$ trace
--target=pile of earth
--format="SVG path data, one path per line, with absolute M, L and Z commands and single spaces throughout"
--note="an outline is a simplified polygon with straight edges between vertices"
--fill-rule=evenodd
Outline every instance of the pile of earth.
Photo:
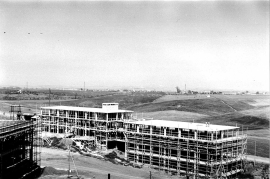
M 122 152 L 121 152 L 117 150 L 113 150 L 113 151 L 106 154 L 104 156 L 106 159 L 115 164 L 117 164 L 119 162 L 128 163 L 128 161 L 124 159 L 121 155 L 122 155 Z
M 45 167 L 43 171 L 42 175 L 62 175 L 67 174 L 67 171 L 63 170 L 58 170 L 52 167 Z

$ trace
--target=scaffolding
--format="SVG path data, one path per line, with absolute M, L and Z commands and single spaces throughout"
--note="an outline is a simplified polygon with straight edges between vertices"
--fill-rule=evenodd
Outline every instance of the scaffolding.
M 245 159 L 246 151 L 247 136 L 241 132 L 239 127 L 204 124 L 170 121 L 136 119 L 132 118 L 132 111 L 120 110 L 114 105 L 112 110 L 109 105 L 104 108 L 91 108 L 75 107 L 59 106 L 41 107 L 41 119 L 44 126 L 44 132 L 55 134 L 61 134 L 65 135 L 68 130 L 78 136 L 92 136 L 94 139 L 94 144 L 98 147 L 106 149 L 116 147 L 121 147 L 121 150 L 125 152 L 126 159 L 139 165 L 148 165 L 152 168 L 181 176 L 197 178 L 234 178 L 238 173 L 243 171 L 243 163 Z
M 40 149 L 39 136 L 38 138 L 39 133 L 37 129 L 38 128 L 38 124 L 31 121 L 21 121 L 1 120 L 0 123 L 0 179 L 9 178 L 34 178 L 38 176 L 40 171 L 40 152 L 39 147 Z
M 11 105 L 10 108 L 10 112 L 9 110 L 10 114 L 10 120 L 20 120 L 22 115 L 22 110 L 20 109 L 24 106 L 18 105 Z
M 245 159 L 247 138 L 245 134 L 240 134 L 239 128 L 232 128 L 221 130 L 212 130 L 206 131 L 194 128 L 190 129 L 189 128 L 177 127 L 157 126 L 154 119 L 153 124 L 149 124 L 144 125 L 143 122 L 130 122 L 125 124 L 126 146 L 126 156 L 128 160 L 140 164 L 144 164 L 148 165 L 152 168 L 179 175 L 182 175 L 195 178 L 235 178 L 236 174 L 243 171 L 243 162 Z M 176 125 L 179 122 L 175 122 Z
M 85 136 L 94 137 L 95 142 L 95 146 L 102 149 L 112 148 L 117 146 L 117 142 L 125 143 L 123 132 L 124 120 L 130 120 L 131 118 L 132 111 L 124 110 L 118 110 L 118 103 L 104 103 L 102 108 L 87 108 L 81 107 L 59 106 L 41 107 L 41 119 L 43 127 L 43 132 L 51 136 L 54 134 L 57 136 L 64 136 L 68 133 L 71 133 L 76 136 Z

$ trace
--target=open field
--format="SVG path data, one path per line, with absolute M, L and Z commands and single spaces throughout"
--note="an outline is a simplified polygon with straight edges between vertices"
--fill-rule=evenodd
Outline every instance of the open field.
M 197 95 L 165 95 L 155 100 L 153 103 L 157 103 L 176 100 L 181 100 L 196 99 L 203 99 L 207 98 L 207 95 L 203 94 L 199 94 Z
M 119 92 L 115 91 L 97 91 L 89 90 L 85 91 L 81 90 L 68 90 L 48 89 L 25 89 L 20 93 L 12 93 L 9 91 L 15 91 L 11 89 L 0 89 L 0 99 L 3 100 L 47 100 L 50 98 L 51 100 L 55 99 L 56 100 L 61 100 L 75 99 L 88 98 L 113 94 L 117 94 Z
M 133 115 L 137 115 L 139 119 L 141 116 L 144 117 L 151 118 L 161 120 L 181 121 L 186 122 L 191 122 L 196 121 L 200 119 L 208 117 L 208 115 L 201 114 L 197 113 L 182 111 L 171 110 L 168 110 L 164 111 L 149 112 L 145 113 L 136 113 Z
M 177 96 L 178 100 L 173 100 L 162 102 L 158 102 L 139 105 L 129 107 L 128 109 L 133 110 L 139 112 L 152 112 L 157 111 L 174 110 L 181 111 L 194 112 L 198 113 L 212 116 L 215 115 L 223 114 L 235 112 L 236 109 L 238 111 L 252 109 L 255 107 L 241 100 L 235 99 L 237 100 L 224 98 L 224 95 L 216 95 L 215 97 L 205 98 L 192 98 L 186 99 L 186 96 L 183 96 L 184 99 L 178 99 L 181 97 Z M 224 100 L 225 102 L 227 104 L 224 104 Z M 220 98 L 222 97 L 223 99 Z
M 199 122 L 202 123 L 209 122 L 213 124 L 237 126 L 243 129 L 243 132 L 248 134 L 248 154 L 255 155 L 255 140 L 256 142 L 256 155 L 269 158 L 269 138 L 270 136 L 269 131 L 270 109 L 269 96 L 265 95 L 213 95 L 209 98 L 204 95 L 166 95 L 156 100 L 152 103 L 142 104 L 129 107 L 128 109 L 136 111 L 140 117 L 143 112 L 143 116 L 150 117 L 157 119 L 181 121 Z
M 126 108 L 133 105 L 148 103 L 153 101 L 163 95 L 162 93 L 150 93 L 152 92 L 146 93 L 141 93 L 137 92 L 135 93 L 128 93 L 116 94 L 108 95 L 100 97 L 96 97 L 81 99 L 74 101 L 68 102 L 70 101 L 63 102 L 62 105 L 68 105 L 66 106 L 73 105 L 81 106 L 94 107 L 101 107 L 102 102 L 103 103 L 110 102 L 114 102 L 119 103 L 120 107 L 122 108 Z
M 160 97 L 165 93 L 159 92 L 115 92 L 99 91 L 95 92 L 87 91 L 74 91 L 76 92 L 68 91 L 60 91 L 56 92 L 52 91 L 52 93 L 61 94 L 62 96 L 66 96 L 75 93 L 77 94 L 77 99 L 73 98 L 61 99 L 63 98 L 55 99 L 51 93 L 51 99 L 49 103 L 49 98 L 45 99 L 19 100 L 0 100 L 0 111 L 6 112 L 10 111 L 10 105 L 19 104 L 25 106 L 22 108 L 23 112 L 34 112 L 42 106 L 55 105 L 75 106 L 96 107 L 101 107 L 101 103 L 111 102 L 115 102 L 119 103 L 121 108 L 125 108 L 132 105 L 147 103 L 151 102 Z M 20 95 L 19 93 L 15 95 Z

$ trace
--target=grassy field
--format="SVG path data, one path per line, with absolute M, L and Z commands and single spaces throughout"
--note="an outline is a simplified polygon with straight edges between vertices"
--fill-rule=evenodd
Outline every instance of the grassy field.
M 19 104 L 23 106 L 22 109 L 23 112 L 36 112 L 41 106 L 56 105 L 74 106 L 95 107 L 101 107 L 102 103 L 115 102 L 119 103 L 121 109 L 123 109 L 134 105 L 148 103 L 152 102 L 156 99 L 164 95 L 164 93 L 160 92 L 111 92 L 103 91 L 105 92 L 99 91 L 96 92 L 86 91 L 87 92 L 75 91 L 78 92 L 77 99 L 73 98 L 65 99 L 60 98 L 56 99 L 52 97 L 51 100 L 47 99 L 45 100 L 42 98 L 38 100 L 37 99 L 33 100 L 0 100 L 0 111 L 5 112 L 10 111 L 10 105 L 17 105 Z M 52 91 L 52 93 L 59 94 L 63 96 L 73 94 L 73 91 L 61 91 L 56 92 Z M 19 95 L 18 93 L 13 95 Z
M 147 117 L 151 117 L 157 119 L 180 121 L 191 121 L 203 123 L 208 122 L 215 124 L 237 126 L 243 129 L 244 133 L 248 133 L 248 154 L 255 155 L 255 140 L 256 142 L 256 155 L 269 158 L 269 149 L 270 151 L 269 142 L 269 131 L 270 109 L 269 96 L 261 95 L 213 95 L 209 98 L 204 95 L 167 95 L 153 101 L 153 103 L 141 104 L 128 107 L 128 109 L 136 111 L 140 115 Z
M 207 122 L 214 124 L 237 126 L 243 128 L 247 133 L 249 137 L 248 144 L 248 153 L 251 155 L 255 146 L 255 140 L 258 141 L 256 145 L 258 151 L 256 155 L 264 157 L 269 157 L 269 131 L 270 109 L 269 96 L 263 95 L 211 95 L 211 97 L 207 97 L 206 95 L 165 95 L 161 92 L 132 92 L 94 91 L 68 91 L 56 90 L 50 92 L 57 96 L 67 96 L 66 100 L 59 98 L 53 98 L 50 102 L 51 105 L 83 106 L 92 107 L 101 107 L 102 102 L 116 102 L 120 104 L 120 109 L 126 109 L 133 110 L 135 116 L 142 117 L 140 116 L 156 119 L 180 121 L 191 121 L 204 123 Z M 37 112 L 40 106 L 49 105 L 49 99 L 44 100 L 0 100 L 0 113 L 7 112 L 10 110 L 10 104 L 19 104 L 24 105 L 23 112 Z M 42 90 L 39 94 L 48 95 L 48 90 Z
M 151 112 L 160 111 L 173 110 L 180 111 L 193 112 L 206 115 L 212 116 L 229 113 L 236 112 L 232 108 L 222 102 L 220 99 L 211 97 L 212 98 L 205 98 L 197 99 L 199 98 L 188 99 L 174 100 L 162 102 L 156 103 L 158 102 L 132 106 L 128 108 L 128 109 L 140 112 Z M 231 106 L 235 109 L 240 110 L 245 110 L 254 108 L 252 105 L 245 103 L 241 101 L 232 101 L 230 106 Z
M 269 158 L 270 150 L 269 146 L 270 144 L 269 137 L 268 139 L 259 137 L 254 138 L 253 136 L 249 136 L 248 138 L 247 149 L 247 154 L 249 155 L 253 155 L 263 157 Z
M 179 121 L 188 122 L 196 121 L 199 119 L 205 118 L 208 116 L 206 115 L 197 113 L 182 111 L 170 110 L 166 110 L 168 111 L 158 111 L 154 112 L 140 113 L 135 113 L 134 115 L 138 116 L 138 118 L 143 117 L 156 119 L 161 120 Z
M 122 93 L 114 94 L 103 96 L 99 96 L 90 98 L 86 98 L 73 101 L 66 101 L 61 104 L 69 106 L 71 105 L 78 106 L 97 107 L 101 107 L 102 103 L 114 102 L 119 103 L 120 108 L 127 108 L 130 106 L 140 104 L 148 103 L 153 101 L 163 95 L 163 93 L 153 92 L 143 93 L 137 92 L 133 92 L 135 93 Z

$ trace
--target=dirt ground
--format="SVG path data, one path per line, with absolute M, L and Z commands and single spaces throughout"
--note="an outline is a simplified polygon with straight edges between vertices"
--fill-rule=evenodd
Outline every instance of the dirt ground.
M 111 160 L 103 159 L 99 159 L 82 155 L 78 153 L 70 152 L 74 160 L 74 164 L 71 160 L 70 164 L 70 168 L 73 176 L 77 176 L 76 175 L 75 165 L 78 172 L 78 176 L 79 176 L 85 179 L 104 179 L 108 177 L 109 173 L 112 179 L 150 179 L 150 170 L 151 172 L 151 179 L 178 179 L 183 177 L 178 176 L 174 176 L 170 174 L 158 171 L 145 166 L 141 169 L 130 166 L 124 166 L 116 162 L 112 162 Z M 59 149 L 47 148 L 42 148 L 41 163 L 42 168 L 48 166 L 46 171 L 39 179 L 55 179 L 66 178 L 68 175 L 69 162 L 68 161 L 68 151 Z M 253 162 L 257 165 L 261 164 L 263 166 L 270 164 L 270 159 L 251 155 L 247 155 L 247 161 Z
M 150 170 L 152 179 L 180 179 L 176 176 L 171 176 L 170 174 L 166 174 L 162 172 L 145 167 L 141 168 L 141 169 L 130 166 L 124 166 L 116 163 L 112 163 L 110 160 L 99 159 L 91 157 L 83 156 L 77 153 L 72 153 L 74 160 L 74 162 L 78 171 L 79 176 L 81 176 L 86 179 L 87 178 L 104 179 L 108 177 L 108 173 L 110 173 L 111 179 L 150 179 Z M 42 148 L 41 159 L 41 166 L 43 167 L 48 166 L 53 167 L 57 169 L 67 171 L 69 164 L 68 166 L 68 151 L 61 150 L 57 149 L 46 148 Z M 40 179 L 57 178 L 64 178 L 68 176 L 66 171 L 66 174 L 60 175 L 49 175 L 51 176 L 45 175 L 40 177 Z M 71 163 L 71 169 L 73 172 L 75 168 L 73 163 Z

